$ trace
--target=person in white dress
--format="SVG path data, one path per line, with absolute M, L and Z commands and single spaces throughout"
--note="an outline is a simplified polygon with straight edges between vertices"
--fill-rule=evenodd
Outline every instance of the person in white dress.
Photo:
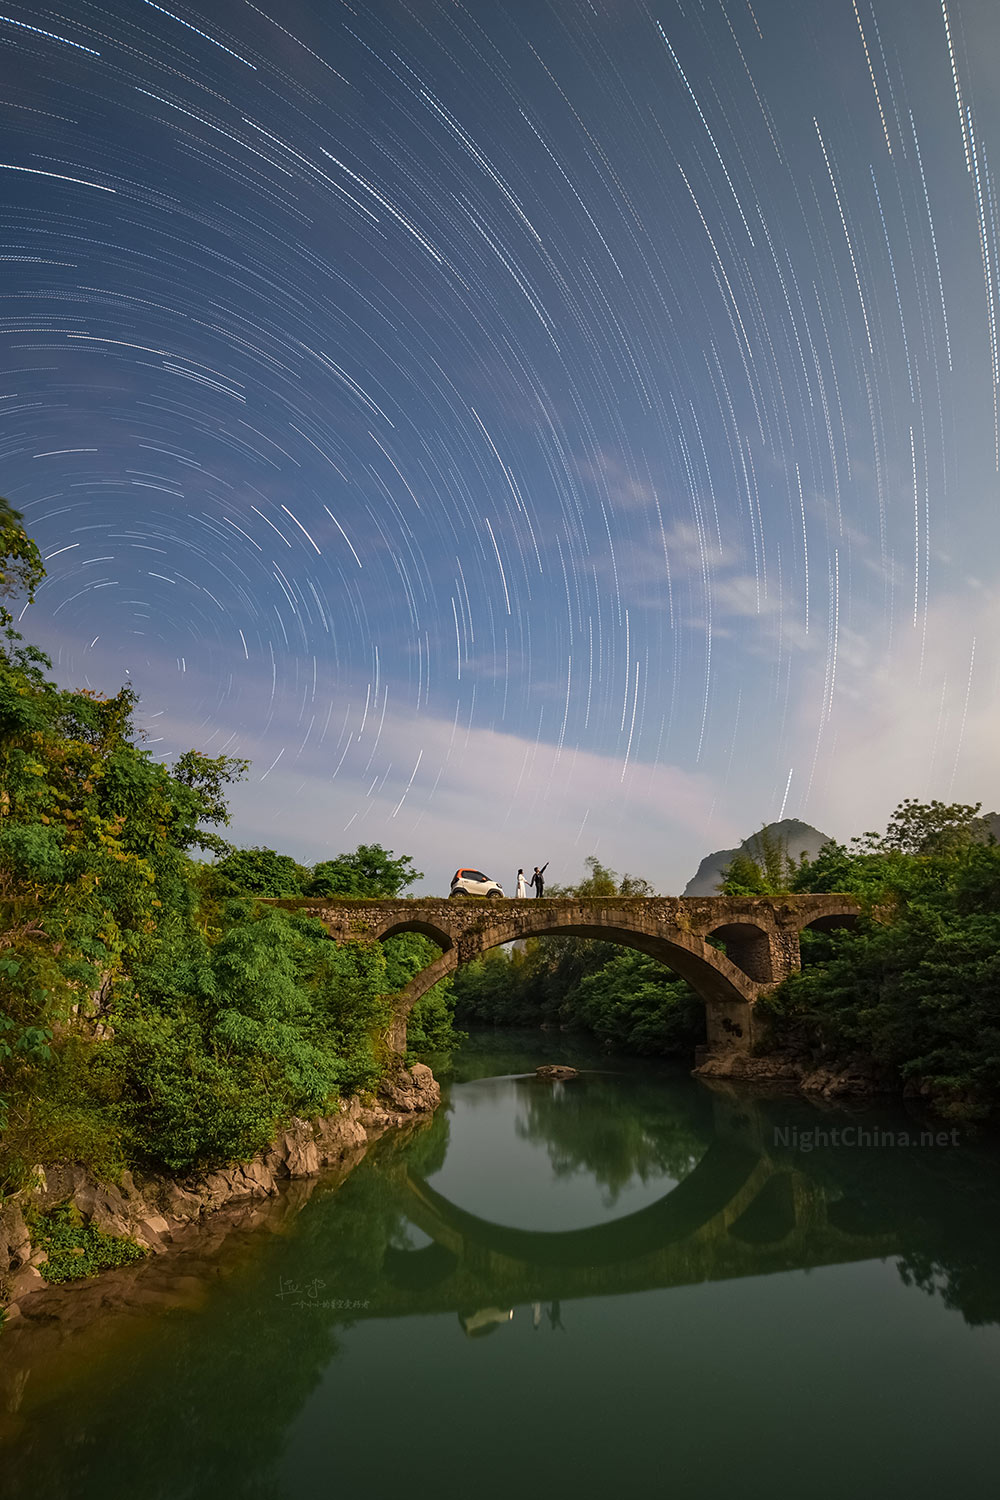
M 517 875 L 516 894 L 517 898 L 526 898 L 527 894 L 527 887 L 523 869 L 519 869 Z

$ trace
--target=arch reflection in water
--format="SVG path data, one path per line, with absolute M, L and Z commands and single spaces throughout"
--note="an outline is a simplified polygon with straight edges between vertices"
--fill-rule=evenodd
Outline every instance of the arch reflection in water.
M 899 1250 L 898 1237 L 889 1230 L 853 1226 L 842 1208 L 842 1195 L 803 1169 L 801 1160 L 778 1157 L 765 1146 L 766 1124 L 755 1107 L 720 1096 L 715 1105 L 715 1136 L 692 1171 L 650 1206 L 586 1228 L 554 1232 L 521 1229 L 490 1221 L 451 1201 L 414 1170 L 398 1174 L 396 1208 L 430 1242 L 418 1249 L 389 1248 L 383 1260 L 377 1299 L 380 1315 L 558 1301 L 641 1291 L 884 1257 Z

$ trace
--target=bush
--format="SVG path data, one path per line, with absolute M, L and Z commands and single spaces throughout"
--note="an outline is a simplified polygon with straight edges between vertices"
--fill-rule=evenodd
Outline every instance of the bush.
M 28 1214 L 28 1225 L 34 1244 L 46 1251 L 48 1258 L 39 1268 L 44 1279 L 51 1283 L 61 1283 L 95 1275 L 103 1270 L 132 1263 L 144 1257 L 147 1251 L 131 1238 L 108 1235 L 92 1224 L 85 1224 L 73 1204 L 63 1204 L 43 1214 Z
M 896 812 L 885 836 L 866 835 L 848 847 L 830 844 L 796 877 L 799 889 L 840 889 L 858 892 L 870 914 L 855 929 L 803 940 L 803 972 L 790 977 L 768 1004 L 775 1042 L 807 1049 L 834 1062 L 861 1055 L 901 1086 L 911 1085 L 945 1112 L 984 1118 L 1000 1104 L 1000 847 L 988 841 L 988 826 L 975 807 L 906 801 Z

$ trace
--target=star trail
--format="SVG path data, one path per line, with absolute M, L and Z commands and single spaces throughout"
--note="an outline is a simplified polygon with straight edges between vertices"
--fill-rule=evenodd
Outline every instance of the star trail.
M 24 514 L 49 574 L 19 628 L 51 653 L 61 683 L 109 692 L 131 679 L 151 753 L 166 760 L 190 746 L 252 757 L 251 779 L 233 791 L 233 836 L 315 861 L 367 840 L 412 853 L 434 891 L 469 860 L 511 884 L 514 869 L 548 861 L 555 881 L 572 878 L 589 852 L 678 891 L 704 855 L 784 813 L 842 837 L 882 823 L 903 795 L 1000 803 L 995 781 L 1000 730 L 1000 243 L 998 213 L 1000 8 L 979 0 L 666 0 L 202 0 L 197 4 L 77 0 L 67 8 L 8 4 L 0 17 L 0 491 Z

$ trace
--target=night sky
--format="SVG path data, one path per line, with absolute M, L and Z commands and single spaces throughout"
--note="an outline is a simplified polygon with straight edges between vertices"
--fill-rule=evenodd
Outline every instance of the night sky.
M 111 692 L 131 680 L 151 753 L 167 760 L 190 746 L 252 758 L 251 777 L 234 791 L 232 837 L 315 861 L 372 840 L 412 854 L 434 892 L 464 863 L 504 880 L 547 859 L 552 881 L 575 879 L 588 853 L 677 892 L 705 854 L 784 814 L 843 838 L 879 825 L 904 795 L 998 804 L 1000 264 L 1000 7 L 995 0 L 304 0 L 202 0 L 196 4 L 71 0 L 59 7 L 6 3 L 0 16 L 0 486 L 42 547 L 49 575 L 19 628 L 51 654 L 60 683 Z

